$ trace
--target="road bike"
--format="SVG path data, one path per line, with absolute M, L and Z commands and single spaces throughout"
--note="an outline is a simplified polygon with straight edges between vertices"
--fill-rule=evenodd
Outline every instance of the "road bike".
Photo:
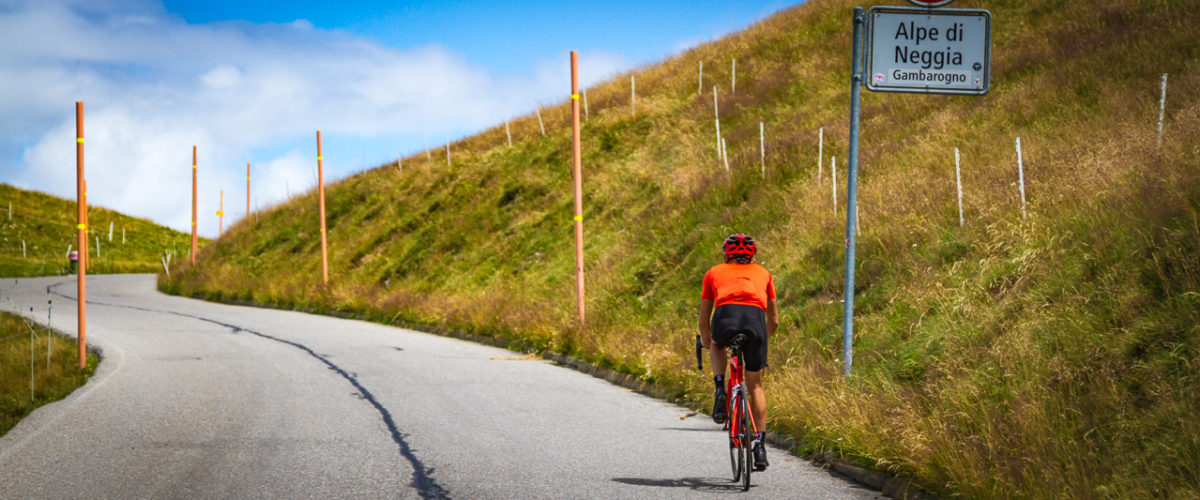
M 758 430 L 755 424 L 748 403 L 748 391 L 744 381 L 745 366 L 742 347 L 748 338 L 745 334 L 738 334 L 730 341 L 729 373 L 726 390 L 727 398 L 727 418 L 723 428 L 729 432 L 729 454 L 734 483 L 741 480 L 743 491 L 749 490 L 751 472 L 754 468 L 753 461 L 752 445 Z M 697 356 L 698 366 L 702 369 L 700 350 L 702 346 L 697 334 Z
M 729 433 L 730 460 L 735 483 L 741 478 L 743 490 L 748 490 L 750 486 L 750 477 L 753 466 L 752 444 L 758 431 L 754 423 L 753 416 L 749 408 L 747 387 L 744 381 L 744 360 L 742 346 L 748 338 L 746 335 L 740 334 L 733 337 L 730 343 L 730 367 L 726 390 L 728 403 L 727 418 L 725 426 Z

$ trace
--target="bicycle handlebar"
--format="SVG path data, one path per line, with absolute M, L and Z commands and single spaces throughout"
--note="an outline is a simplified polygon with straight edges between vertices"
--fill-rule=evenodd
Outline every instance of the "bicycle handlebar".
M 703 370 L 702 355 L 702 351 L 704 347 L 702 341 L 701 336 L 698 332 L 695 337 L 696 345 L 696 351 L 697 369 L 701 371 Z

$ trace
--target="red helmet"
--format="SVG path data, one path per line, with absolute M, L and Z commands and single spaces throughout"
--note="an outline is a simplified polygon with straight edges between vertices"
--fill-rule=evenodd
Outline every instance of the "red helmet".
M 734 260 L 744 260 L 748 262 L 756 254 L 756 244 L 754 239 L 748 235 L 739 233 L 731 235 L 724 240 L 723 251 L 727 262 Z

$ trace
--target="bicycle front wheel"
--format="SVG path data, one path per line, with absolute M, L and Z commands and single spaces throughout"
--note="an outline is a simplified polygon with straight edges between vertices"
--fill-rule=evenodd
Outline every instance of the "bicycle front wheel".
M 729 441 L 729 454 L 731 465 L 731 471 L 733 475 L 733 482 L 737 482 L 740 478 L 741 473 L 740 471 L 741 463 L 740 465 L 741 457 L 740 448 L 736 443 L 732 436 Z
M 737 414 L 739 406 L 736 402 L 742 398 L 735 389 L 730 391 L 729 404 L 727 410 L 727 425 L 729 432 L 729 449 L 733 480 L 736 483 L 741 477 L 745 465 L 741 451 L 740 441 L 738 437 L 742 430 L 738 428 L 739 419 Z
M 739 463 L 743 464 L 742 471 L 743 490 L 748 492 L 750 485 L 750 477 L 753 466 L 752 448 L 751 445 L 753 438 L 751 431 L 750 415 L 746 398 L 739 398 L 738 422 L 741 428 L 740 433 L 741 437 L 739 445 Z

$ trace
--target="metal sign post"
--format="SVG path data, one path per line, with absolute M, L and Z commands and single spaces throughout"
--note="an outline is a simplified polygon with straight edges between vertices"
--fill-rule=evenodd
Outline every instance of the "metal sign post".
M 933 9 L 954 0 L 909 0 L 924 7 L 875 6 L 865 15 L 862 7 L 854 8 L 848 164 L 845 276 L 842 352 L 843 376 L 851 376 L 853 356 L 853 317 L 855 276 L 860 95 L 863 84 L 871 91 L 971 95 L 987 94 L 990 83 L 991 16 L 989 11 L 974 9 Z M 865 73 L 871 77 L 864 82 Z
M 865 19 L 862 7 L 855 7 L 853 20 L 854 26 L 852 55 L 851 99 L 849 141 L 849 154 L 847 188 L 846 256 L 845 273 L 844 308 L 842 347 L 843 375 L 849 377 L 851 373 L 853 350 L 853 317 L 855 262 L 857 202 L 858 144 L 860 124 L 860 95 L 863 78 L 862 67 L 862 43 Z
M 937 7 L 946 5 L 953 2 L 955 0 L 909 0 L 909 2 L 922 7 Z

